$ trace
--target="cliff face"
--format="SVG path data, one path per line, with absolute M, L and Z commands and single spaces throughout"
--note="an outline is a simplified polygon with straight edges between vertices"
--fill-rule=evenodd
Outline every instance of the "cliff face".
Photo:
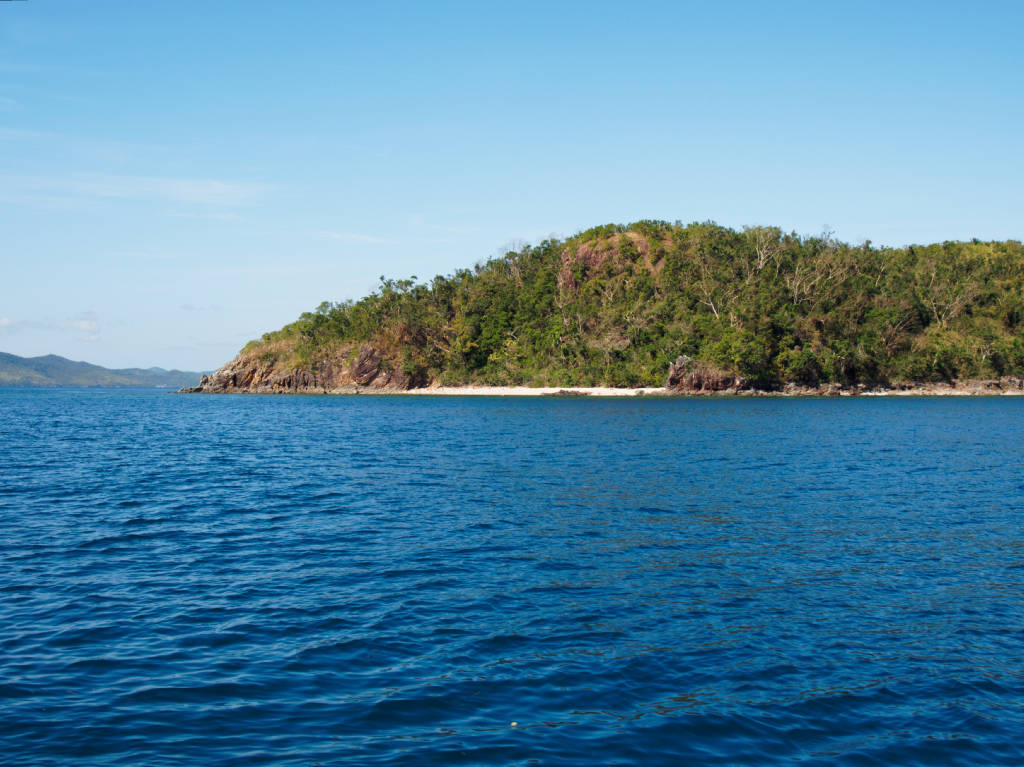
M 351 391 L 359 387 L 382 390 L 406 390 L 428 382 L 413 380 L 369 343 L 360 345 L 357 353 L 354 346 L 347 346 L 308 364 L 285 363 L 281 358 L 268 358 L 258 352 L 243 352 L 212 374 L 202 376 L 198 386 L 181 390 L 190 393 L 323 393 Z

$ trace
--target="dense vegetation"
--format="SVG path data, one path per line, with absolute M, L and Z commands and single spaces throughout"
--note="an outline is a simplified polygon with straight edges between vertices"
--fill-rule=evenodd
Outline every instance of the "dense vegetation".
M 328 303 L 246 348 L 266 361 L 314 367 L 329 354 L 354 354 L 360 343 L 370 342 L 414 382 L 556 385 L 663 385 L 670 362 L 683 353 L 767 389 L 785 384 L 921 382 L 1024 374 L 1024 249 L 1020 242 L 955 242 L 898 248 L 847 245 L 828 236 L 804 237 L 761 226 L 736 231 L 710 223 L 645 222 L 597 227 L 563 241 L 550 240 L 428 282 L 382 279 L 378 290 L 357 302 Z

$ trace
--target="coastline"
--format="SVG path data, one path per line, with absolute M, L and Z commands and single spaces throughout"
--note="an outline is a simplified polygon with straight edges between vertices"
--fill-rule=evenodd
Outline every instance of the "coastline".
M 671 393 L 663 387 L 616 388 L 612 387 L 538 387 L 516 386 L 439 386 L 384 393 L 427 396 L 431 395 L 446 396 L 562 396 L 566 397 L 581 396 L 615 397 L 634 396 L 664 396 Z
M 509 397 L 529 396 L 594 397 L 666 396 L 789 397 L 902 396 L 991 396 L 1024 395 L 1024 377 L 1006 375 L 996 378 L 968 378 L 929 382 L 900 380 L 884 382 L 850 384 L 830 383 L 766 383 L 762 389 L 739 375 L 682 355 L 670 365 L 664 385 L 623 387 L 605 386 L 445 385 L 432 376 L 414 376 L 385 362 L 384 356 L 369 344 L 364 344 L 354 358 L 340 353 L 334 357 L 306 365 L 282 364 L 245 351 L 213 373 L 202 376 L 197 386 L 180 389 L 180 393 L 248 393 L 252 394 L 474 396 Z
M 366 346 L 354 362 L 321 366 L 317 369 L 294 367 L 278 369 L 248 355 L 242 355 L 211 374 L 202 376 L 197 386 L 180 389 L 180 393 L 220 393 L 338 395 L 482 396 L 501 397 L 541 396 L 558 397 L 707 397 L 711 396 L 744 397 L 955 396 L 1024 396 L 1024 378 L 1013 376 L 984 379 L 958 379 L 940 382 L 892 381 L 887 383 L 859 384 L 820 383 L 812 384 L 787 383 L 776 388 L 758 388 L 740 377 L 693 365 L 691 360 L 682 357 L 671 366 L 665 385 L 624 387 L 600 386 L 444 385 L 437 380 L 415 381 L 390 369 L 382 370 L 381 357 Z
M 598 387 L 456 386 L 433 386 L 404 390 L 379 387 L 341 387 L 333 389 L 311 389 L 294 393 L 346 395 L 419 396 L 482 396 L 505 397 L 539 396 L 556 397 L 835 397 L 905 397 L 912 396 L 937 397 L 1024 396 L 1024 388 L 997 381 L 969 381 L 952 384 L 902 384 L 890 387 L 848 387 L 829 386 L 813 387 L 789 386 L 781 390 L 737 389 L 687 391 L 662 387 L 636 387 L 632 388 Z M 274 393 L 257 391 L 251 393 Z

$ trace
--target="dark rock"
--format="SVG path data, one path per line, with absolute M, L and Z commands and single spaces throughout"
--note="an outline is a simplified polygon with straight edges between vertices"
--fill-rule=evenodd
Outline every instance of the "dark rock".
M 382 356 L 369 344 L 362 344 L 359 353 L 352 365 L 351 372 L 351 377 L 356 384 L 366 386 L 375 380 L 381 373 Z
M 719 392 L 746 389 L 747 385 L 743 378 L 732 374 L 710 363 L 682 355 L 670 367 L 666 387 L 671 392 L 687 394 Z

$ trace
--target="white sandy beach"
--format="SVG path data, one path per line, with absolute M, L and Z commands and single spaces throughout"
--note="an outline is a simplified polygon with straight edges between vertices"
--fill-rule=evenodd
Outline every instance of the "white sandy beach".
M 516 386 L 466 386 L 464 387 L 430 387 L 399 392 L 395 393 L 414 395 L 503 396 L 562 396 L 583 395 L 609 397 L 616 397 L 646 395 L 663 395 L 668 393 L 664 387 L 631 388 L 596 387 L 538 387 Z
M 406 396 L 486 396 L 507 397 L 530 396 L 584 396 L 607 397 L 652 396 L 687 396 L 673 393 L 663 387 L 618 388 L 614 387 L 539 387 L 517 386 L 461 386 L 457 387 L 435 386 L 408 390 L 362 388 L 358 389 L 345 388 L 333 390 L 332 394 L 370 394 Z M 688 396 L 716 397 L 728 396 L 755 397 L 861 396 L 868 397 L 948 396 L 957 397 L 984 396 L 1024 396 L 1024 389 L 1013 388 L 1000 390 L 976 385 L 952 386 L 945 384 L 927 384 L 910 388 L 866 389 L 858 390 L 844 389 L 829 395 L 810 389 L 771 392 L 750 390 L 708 393 Z

